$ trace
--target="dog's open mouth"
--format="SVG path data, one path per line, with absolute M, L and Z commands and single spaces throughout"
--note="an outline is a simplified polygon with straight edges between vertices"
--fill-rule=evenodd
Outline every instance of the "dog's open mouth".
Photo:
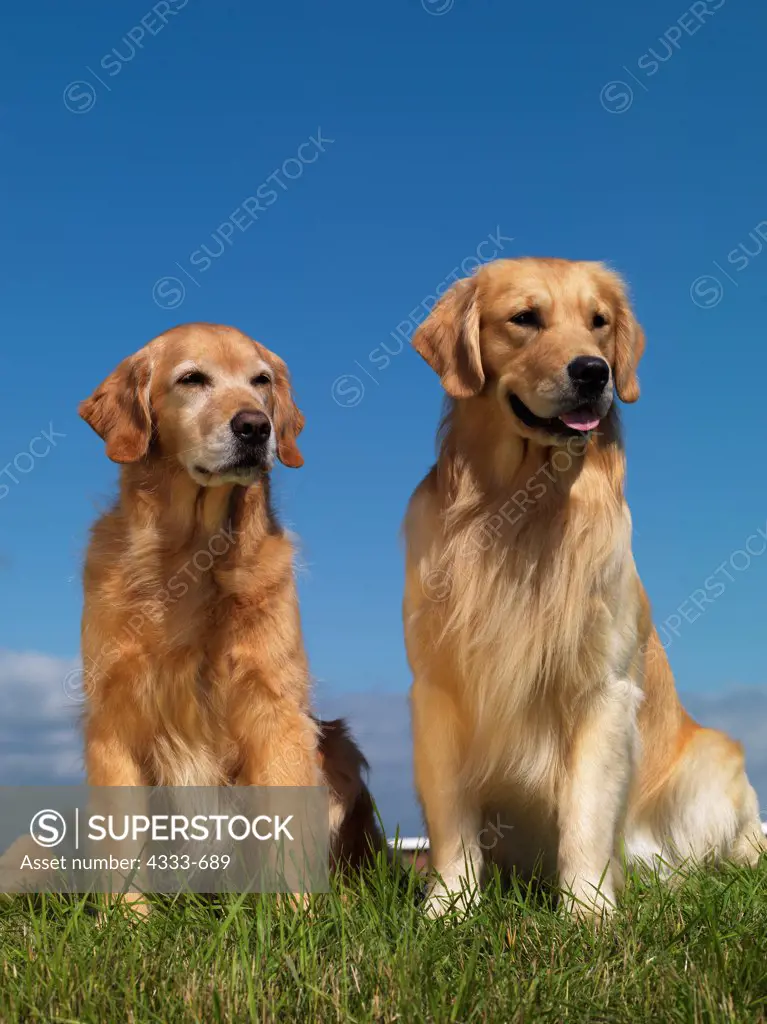
M 531 428 L 544 430 L 548 433 L 572 436 L 578 436 L 595 429 L 599 426 L 601 418 L 591 406 L 583 405 L 558 417 L 546 418 L 540 417 L 535 414 L 513 393 L 509 393 L 509 401 L 513 412 L 522 423 Z

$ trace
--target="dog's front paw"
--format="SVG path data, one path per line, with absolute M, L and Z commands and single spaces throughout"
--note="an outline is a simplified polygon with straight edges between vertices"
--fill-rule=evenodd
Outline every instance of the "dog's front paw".
M 567 913 L 578 920 L 588 922 L 598 927 L 614 912 L 616 905 L 616 898 L 614 888 L 605 881 L 596 880 L 590 881 L 584 878 L 577 878 L 571 884 L 567 890 L 563 892 L 563 901 Z
M 106 893 L 97 897 L 98 907 L 97 917 L 98 927 L 103 928 L 109 924 L 111 915 L 118 913 L 131 923 L 137 924 L 144 920 L 151 912 L 151 904 L 145 894 L 133 891 L 124 893 Z
M 461 919 L 467 916 L 479 899 L 479 890 L 477 886 L 468 886 L 459 881 L 452 887 L 439 880 L 431 886 L 427 894 L 424 904 L 424 912 L 428 918 L 435 919 L 449 914 L 454 915 Z

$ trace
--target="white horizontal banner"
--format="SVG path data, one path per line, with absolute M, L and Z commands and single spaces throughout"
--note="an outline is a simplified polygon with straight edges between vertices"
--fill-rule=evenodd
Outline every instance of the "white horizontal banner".
M 328 793 L 324 787 L 166 787 L 8 786 L 0 788 L 0 892 L 43 891 L 76 892 L 279 892 L 302 893 L 327 891 L 329 854 Z

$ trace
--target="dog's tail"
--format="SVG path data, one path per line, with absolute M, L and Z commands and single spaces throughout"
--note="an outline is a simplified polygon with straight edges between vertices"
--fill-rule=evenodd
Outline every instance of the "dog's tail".
M 350 734 L 348 727 L 342 718 L 330 721 L 317 720 L 320 740 L 320 758 L 323 773 L 331 794 L 331 855 L 334 866 L 348 866 L 356 868 L 374 858 L 379 851 L 388 849 L 378 825 L 373 801 L 365 781 L 369 766 L 362 752 Z

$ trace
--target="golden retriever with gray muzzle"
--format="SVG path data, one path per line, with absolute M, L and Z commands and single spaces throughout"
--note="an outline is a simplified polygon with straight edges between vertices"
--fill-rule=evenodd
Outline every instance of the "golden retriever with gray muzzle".
M 368 851 L 382 846 L 363 776 L 365 761 L 341 721 L 319 723 L 312 715 L 310 677 L 302 637 L 290 539 L 280 525 L 270 499 L 270 471 L 276 460 L 295 469 L 304 463 L 296 441 L 305 421 L 295 402 L 286 365 L 277 355 L 234 328 L 209 324 L 189 324 L 169 330 L 123 361 L 80 406 L 80 414 L 104 441 L 108 457 L 122 466 L 119 495 L 114 505 L 93 527 L 85 565 L 82 652 L 85 687 L 85 756 L 88 782 L 94 786 L 219 785 L 330 786 L 334 862 L 360 861 Z
M 487 857 L 526 873 L 538 866 L 559 880 L 574 911 L 597 917 L 613 904 L 622 881 L 620 840 L 630 861 L 675 863 L 710 856 L 754 863 L 764 845 L 755 794 L 747 779 L 741 746 L 722 733 L 697 726 L 681 707 L 632 556 L 630 515 L 624 497 L 625 459 L 615 398 L 632 403 L 640 396 L 636 370 L 645 343 L 618 276 L 599 264 L 551 259 L 498 260 L 457 284 L 441 299 L 414 337 L 414 347 L 437 372 L 449 397 L 437 462 L 411 498 L 406 520 L 407 562 L 404 620 L 408 655 L 414 677 L 412 696 L 416 783 L 428 826 L 433 869 L 428 908 L 439 914 L 458 891 L 468 897 Z

